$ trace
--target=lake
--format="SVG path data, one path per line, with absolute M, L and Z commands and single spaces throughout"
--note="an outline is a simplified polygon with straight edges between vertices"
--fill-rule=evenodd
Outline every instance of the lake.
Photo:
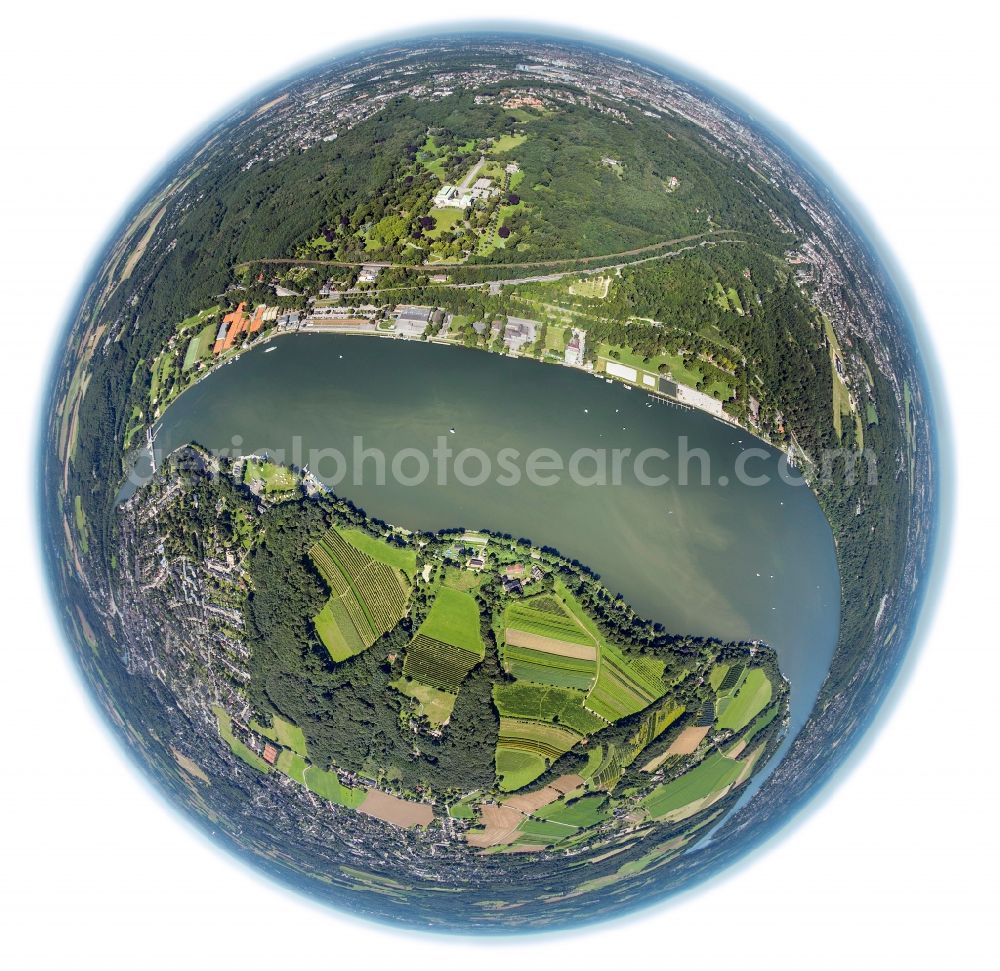
M 815 498 L 796 475 L 786 482 L 778 474 L 779 452 L 706 414 L 654 401 L 647 395 L 575 370 L 463 348 L 392 339 L 326 334 L 295 334 L 259 346 L 195 385 L 168 408 L 156 432 L 155 447 L 163 455 L 187 441 L 230 452 L 266 452 L 308 466 L 314 473 L 373 516 L 410 529 L 488 528 L 550 546 L 590 567 L 641 614 L 662 623 L 669 631 L 740 640 L 761 639 L 774 647 L 791 685 L 791 738 L 807 718 L 830 663 L 839 630 L 839 584 L 832 535 Z M 319 458 L 315 450 L 336 449 L 350 460 L 359 435 L 364 449 L 379 449 L 386 457 L 386 481 L 376 481 L 376 458 L 366 457 L 358 484 L 351 473 L 334 484 L 340 467 L 330 453 Z M 565 465 L 577 455 L 577 478 L 546 471 L 554 484 L 529 481 L 525 456 L 538 448 L 552 449 Z M 517 450 L 521 477 L 515 485 L 497 464 L 482 485 L 469 480 L 483 473 L 481 453 L 496 460 L 502 449 Z M 454 452 L 480 450 L 462 466 L 433 459 L 442 442 Z M 749 447 L 760 449 L 745 466 L 746 475 L 769 475 L 763 485 L 740 481 L 738 458 Z M 405 449 L 427 456 L 430 473 L 418 483 L 423 464 L 414 452 L 406 452 L 399 467 L 405 481 L 393 481 L 391 460 Z M 631 450 L 616 484 L 608 455 L 613 449 Z M 664 449 L 673 458 L 649 457 L 644 468 L 634 468 L 634 457 L 648 449 Z M 683 449 L 704 451 L 687 461 L 688 484 L 678 483 Z M 606 485 L 597 476 L 599 466 L 607 470 Z

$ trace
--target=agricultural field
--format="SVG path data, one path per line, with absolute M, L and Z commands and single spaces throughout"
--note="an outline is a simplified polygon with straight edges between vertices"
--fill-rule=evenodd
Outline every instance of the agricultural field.
M 416 551 L 411 548 L 394 546 L 379 539 L 362 530 L 352 529 L 346 529 L 340 531 L 345 540 L 363 553 L 371 558 L 403 572 L 410 581 L 416 572 Z
M 593 660 L 568 657 L 554 654 L 544 651 L 507 644 L 504 648 L 504 669 L 517 679 L 555 687 L 578 689 L 584 691 L 589 690 L 594 682 L 596 674 L 596 664 Z
M 718 753 L 713 753 L 696 767 L 678 778 L 659 786 L 643 800 L 643 806 L 652 818 L 658 818 L 710 796 L 733 784 L 744 770 L 744 763 L 724 756 Z
M 578 827 L 590 827 L 610 817 L 606 807 L 607 797 L 601 794 L 589 794 L 568 802 L 564 801 L 556 802 L 533 813 L 536 818 L 549 820 Z
M 470 593 L 443 586 L 438 592 L 433 604 L 419 630 L 425 636 L 452 644 L 472 652 L 481 658 L 484 650 L 480 629 L 480 615 L 478 603 Z
M 543 772 L 550 764 L 575 745 L 582 737 L 579 733 L 568 727 L 545 722 L 508 717 L 501 715 L 496 754 L 497 775 L 500 788 L 505 791 L 512 791 L 526 785 Z M 533 757 L 522 760 L 511 757 L 510 752 Z M 511 771 L 511 764 L 519 767 L 515 773 Z
M 730 683 L 728 674 L 720 684 L 716 724 L 718 728 L 739 731 L 752 721 L 770 703 L 772 695 L 772 685 L 764 671 L 759 668 L 743 669 L 736 665 L 730 672 L 739 669 L 738 677 Z
M 569 644 L 582 645 L 596 653 L 596 641 L 577 618 L 571 615 L 556 597 L 544 594 L 526 600 L 516 601 L 508 606 L 504 614 L 505 639 L 508 643 L 517 641 L 517 634 L 535 635 L 539 640 L 538 650 L 546 650 L 543 641 L 554 641 L 558 644 Z M 527 644 L 521 644 L 517 646 L 536 646 Z M 555 645 L 551 646 L 556 650 L 561 650 Z
M 579 691 L 525 682 L 495 684 L 493 691 L 494 701 L 500 715 L 523 719 L 556 722 L 584 735 L 592 735 L 607 726 L 607 722 L 595 715 L 584 707 L 585 694 Z
M 332 596 L 314 620 L 317 632 L 335 661 L 342 661 L 366 649 L 398 623 L 405 615 L 409 592 L 409 581 L 402 571 L 371 555 L 373 551 L 390 560 L 399 559 L 396 549 L 376 540 L 366 543 L 367 551 L 360 550 L 346 535 L 332 526 L 321 540 L 312 547 L 309 555 L 332 591 Z
M 666 689 L 663 680 L 664 662 L 651 658 L 634 655 L 627 657 L 617 648 L 609 644 L 602 644 L 597 679 L 587 698 L 587 707 L 601 717 L 611 722 L 642 710 L 664 694 Z
M 498 747 L 495 758 L 496 772 L 500 787 L 503 791 L 514 791 L 529 784 L 546 770 L 546 759 L 534 752 L 515 749 Z
M 457 693 L 466 675 L 481 659 L 481 655 L 457 646 L 425 636 L 419 631 L 407 647 L 403 670 L 406 677 L 430 686 L 444 692 Z
M 484 647 L 481 636 L 479 608 L 476 599 L 469 593 L 442 585 L 424 621 L 406 649 L 403 670 L 406 677 L 443 692 L 456 693 L 467 674 L 484 656 Z

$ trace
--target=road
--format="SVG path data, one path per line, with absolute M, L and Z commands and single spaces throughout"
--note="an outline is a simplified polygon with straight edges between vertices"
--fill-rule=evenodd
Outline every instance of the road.
M 600 261 L 620 259 L 647 254 L 666 247 L 736 232 L 732 230 L 715 229 L 704 232 L 662 241 L 620 252 L 582 257 L 556 259 L 552 260 L 505 263 L 473 264 L 462 262 L 446 262 L 407 264 L 373 261 L 346 261 L 281 258 L 260 258 L 239 263 L 236 268 L 243 268 L 258 264 L 315 266 L 354 268 L 364 266 L 374 266 L 384 269 L 395 269 L 421 273 L 457 269 L 482 269 L 486 270 L 507 269 L 538 269 L 592 263 Z M 577 269 L 562 274 L 585 272 Z M 532 278 L 520 282 L 534 282 Z M 605 265 L 602 269 L 614 268 Z

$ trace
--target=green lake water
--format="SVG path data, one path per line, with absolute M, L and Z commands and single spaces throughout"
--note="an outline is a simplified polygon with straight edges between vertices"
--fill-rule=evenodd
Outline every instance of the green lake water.
M 804 485 L 781 481 L 775 449 L 746 464 L 752 474 L 770 473 L 767 485 L 739 484 L 734 465 L 742 450 L 762 443 L 705 414 L 654 402 L 646 395 L 574 370 L 465 349 L 417 342 L 324 334 L 283 336 L 242 356 L 185 393 L 165 412 L 154 443 L 162 455 L 189 440 L 216 450 L 263 451 L 293 461 L 308 462 L 310 450 L 335 448 L 351 459 L 355 435 L 390 458 L 402 449 L 419 449 L 431 461 L 431 473 L 423 484 L 376 483 L 374 460 L 368 460 L 363 483 L 354 485 L 351 472 L 334 489 L 380 519 L 413 529 L 487 528 L 528 538 L 588 565 L 642 614 L 675 631 L 731 639 L 762 639 L 778 650 L 782 669 L 791 682 L 792 736 L 809 714 L 835 648 L 839 618 L 839 584 L 831 532 L 813 495 Z M 702 485 L 700 462 L 689 461 L 690 484 L 677 485 L 678 465 L 670 460 L 649 460 L 647 472 L 671 475 L 669 485 L 640 484 L 626 458 L 621 484 L 576 484 L 565 473 L 555 485 L 496 483 L 499 467 L 483 485 L 456 482 L 450 463 L 447 485 L 439 485 L 433 451 L 442 436 L 454 453 L 472 447 L 494 456 L 505 447 L 525 456 L 537 448 L 552 448 L 567 462 L 576 449 L 664 449 L 676 457 L 685 436 L 688 448 L 706 451 L 711 482 Z M 338 467 L 329 458 L 309 466 L 321 477 L 334 475 Z M 412 456 L 401 467 L 411 477 L 420 470 Z M 579 464 L 585 477 L 595 472 L 594 458 Z M 482 466 L 470 460 L 465 471 L 474 475 Z

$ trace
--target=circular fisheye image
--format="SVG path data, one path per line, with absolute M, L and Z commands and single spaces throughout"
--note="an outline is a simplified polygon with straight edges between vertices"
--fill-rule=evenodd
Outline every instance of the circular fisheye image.
M 54 602 L 87 688 L 141 771 L 218 845 L 307 896 L 374 921 L 482 935 L 580 926 L 647 907 L 723 871 L 780 829 L 846 759 L 876 714 L 909 647 L 926 586 L 938 512 L 933 409 L 912 326 L 887 269 L 846 206 L 796 151 L 722 96 L 636 54 L 550 36 L 483 32 L 401 40 L 335 58 L 246 101 L 196 138 L 156 177 L 99 255 L 58 352 L 42 434 L 41 523 Z

